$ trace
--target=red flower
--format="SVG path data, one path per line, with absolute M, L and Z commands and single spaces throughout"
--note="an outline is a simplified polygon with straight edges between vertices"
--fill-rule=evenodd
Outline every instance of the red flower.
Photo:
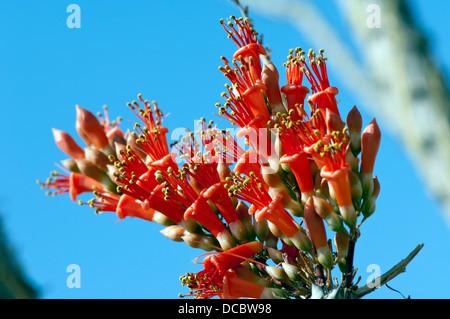
M 294 121 L 299 119 L 300 117 L 297 111 L 297 106 L 302 108 L 306 96 L 310 91 L 308 88 L 302 85 L 303 75 L 303 66 L 302 57 L 303 59 L 301 48 L 296 48 L 295 50 L 291 50 L 288 59 L 287 63 L 285 63 L 287 84 L 281 87 L 281 91 L 285 94 L 288 106 L 288 110 L 293 110 L 296 112 L 290 113 Z
M 222 295 L 223 283 L 224 278 L 232 269 L 260 252 L 263 247 L 261 242 L 255 241 L 254 241 L 231 248 L 220 253 L 209 253 L 203 262 L 204 269 L 197 273 L 189 273 L 180 278 L 183 284 L 190 288 L 192 292 L 187 296 L 194 296 L 200 298 L 209 298 Z
M 262 219 L 267 220 L 275 226 L 301 250 L 309 251 L 311 249 L 310 242 L 299 225 L 295 222 L 293 218 L 284 208 L 281 203 L 282 196 L 278 195 L 275 199 L 272 199 L 268 192 L 264 189 L 256 176 L 252 173 L 247 177 L 237 173 L 236 172 L 226 185 L 230 195 L 247 202 L 252 203 L 253 211 L 256 211 L 255 215 L 255 219 L 258 223 Z
M 67 193 L 69 193 L 71 200 L 75 202 L 78 195 L 87 192 L 91 192 L 95 190 L 99 191 L 103 191 L 103 185 L 97 181 L 87 176 L 77 173 L 72 172 L 68 175 L 63 174 L 56 172 L 52 172 L 52 176 L 45 182 L 37 181 L 42 187 L 47 189 L 52 190 L 52 194 L 57 195 Z
M 318 109 L 322 112 L 324 119 L 327 109 L 339 115 L 339 111 L 337 106 L 337 102 L 335 96 L 339 92 L 337 88 L 330 86 L 327 71 L 326 62 L 327 58 L 323 56 L 323 50 L 320 50 L 319 56 L 316 56 L 316 54 L 313 50 L 309 50 L 308 57 L 309 67 L 305 60 L 304 56 L 302 59 L 303 72 L 311 85 L 312 93 L 307 100 L 317 105 Z

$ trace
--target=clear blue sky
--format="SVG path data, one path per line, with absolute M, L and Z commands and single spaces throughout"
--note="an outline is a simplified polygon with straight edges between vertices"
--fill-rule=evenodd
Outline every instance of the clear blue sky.
M 125 104 L 141 93 L 149 100 L 156 100 L 165 113 L 171 113 L 164 124 L 171 129 L 182 127 L 193 128 L 195 121 L 202 117 L 216 120 L 214 103 L 219 102 L 225 79 L 217 68 L 221 64 L 220 55 L 231 57 L 235 49 L 234 43 L 227 39 L 218 21 L 230 15 L 239 15 L 238 9 L 228 1 L 211 0 L 177 1 L 75 1 L 81 7 L 81 29 L 69 29 L 66 25 L 68 1 L 43 1 L 7 0 L 0 3 L 0 130 L 3 137 L 3 154 L 1 158 L 0 213 L 10 240 L 27 275 L 40 291 L 41 298 L 176 298 L 179 292 L 186 293 L 178 278 L 186 272 L 201 269 L 191 261 L 203 252 L 169 240 L 160 234 L 158 225 L 135 219 L 126 219 L 116 223 L 117 217 L 112 214 L 95 215 L 92 209 L 72 203 L 67 195 L 49 199 L 36 184 L 36 179 L 45 179 L 65 156 L 56 146 L 52 138 L 51 127 L 61 129 L 75 135 L 75 104 L 97 113 L 106 103 L 112 117 L 123 116 L 125 129 L 127 119 L 135 119 Z M 439 206 L 431 199 L 399 141 L 384 133 L 376 168 L 382 187 L 375 214 L 362 226 L 362 235 L 356 247 L 355 265 L 364 285 L 369 274 L 366 270 L 369 264 L 379 264 L 383 273 L 404 257 L 419 243 L 425 243 L 425 247 L 402 274 L 389 284 L 412 298 L 448 298 L 450 259 L 448 248 L 450 232 L 439 211 Z M 440 6 L 431 6 L 429 1 L 410 1 L 421 25 L 430 36 L 432 47 L 448 73 L 450 68 L 448 36 L 448 18 L 449 2 L 433 0 Z M 289 49 L 298 46 L 308 48 L 309 44 L 289 24 L 253 14 L 257 31 L 264 33 L 265 45 L 272 47 L 273 60 L 281 70 Z M 81 267 L 81 288 L 66 288 L 67 268 L 72 263 Z M 399 294 L 384 287 L 372 294 L 373 298 L 402 298 Z M 353 106 L 357 102 L 343 92 L 343 105 Z M 364 105 L 359 105 L 366 125 L 373 117 L 364 110 Z M 332 63 L 333 52 L 326 52 Z

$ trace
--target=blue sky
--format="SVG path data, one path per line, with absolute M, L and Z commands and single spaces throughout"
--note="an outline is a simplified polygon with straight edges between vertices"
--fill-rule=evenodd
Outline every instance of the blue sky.
M 50 128 L 61 129 L 75 135 L 75 104 L 96 112 L 107 104 L 111 117 L 122 116 L 124 120 L 122 127 L 128 127 L 127 119 L 134 120 L 133 114 L 125 105 L 140 93 L 148 100 L 155 100 L 168 116 L 165 123 L 168 128 L 186 127 L 193 129 L 195 121 L 202 117 L 222 123 L 214 114 L 216 102 L 220 102 L 225 79 L 217 68 L 221 63 L 220 56 L 232 57 L 235 46 L 226 36 L 218 22 L 220 18 L 240 14 L 230 1 L 209 0 L 132 1 L 76 1 L 81 9 L 81 29 L 69 29 L 66 24 L 68 1 L 8 1 L 0 3 L 0 105 L 2 112 L 0 127 L 5 147 L 1 160 L 0 211 L 9 238 L 28 277 L 39 290 L 41 298 L 177 298 L 178 293 L 186 293 L 178 278 L 187 271 L 199 271 L 199 267 L 191 261 L 203 252 L 169 240 L 160 234 L 158 225 L 135 219 L 126 219 L 119 222 L 114 214 L 95 215 L 92 209 L 72 203 L 68 196 L 46 197 L 36 184 L 36 179 L 46 179 L 59 161 L 67 157 L 55 146 Z M 362 226 L 362 235 L 356 247 L 355 266 L 363 284 L 371 273 L 365 270 L 371 264 L 378 264 L 383 273 L 403 258 L 420 243 L 425 243 L 425 247 L 402 274 L 389 284 L 412 298 L 448 298 L 448 277 L 434 275 L 435 271 L 441 274 L 450 268 L 450 256 L 447 245 L 450 241 L 450 231 L 440 213 L 440 207 L 429 195 L 400 142 L 393 136 L 384 134 L 375 169 L 381 183 L 381 193 L 377 203 L 377 212 Z M 421 26 L 430 37 L 432 48 L 448 74 L 450 68 L 447 17 L 449 2 L 433 0 L 448 9 L 436 9 L 425 0 L 410 1 Z M 276 21 L 254 14 L 255 26 L 264 36 L 265 45 L 272 47 L 273 61 L 281 69 L 289 49 L 297 46 L 310 47 L 300 34 L 287 23 Z M 81 288 L 68 288 L 66 284 L 69 264 L 78 264 L 81 270 Z M 402 298 L 398 293 L 383 287 L 372 294 L 371 298 Z M 345 113 L 357 102 L 343 92 L 342 103 Z M 366 126 L 373 117 L 359 105 Z M 333 14 L 332 5 L 324 13 Z M 333 54 L 327 51 L 331 64 Z

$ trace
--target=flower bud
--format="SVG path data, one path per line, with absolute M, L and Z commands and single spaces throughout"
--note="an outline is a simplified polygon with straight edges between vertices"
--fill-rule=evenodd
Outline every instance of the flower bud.
M 85 159 L 91 162 L 96 166 L 101 169 L 101 170 L 106 171 L 108 170 L 107 166 L 111 163 L 107 156 L 102 152 L 99 150 L 95 148 L 87 148 L 85 151 Z
M 183 237 L 186 231 L 185 230 L 185 229 L 177 225 L 173 225 L 166 227 L 160 231 L 164 236 L 174 241 L 179 242 L 183 242 Z
M 321 217 L 316 213 L 313 202 L 313 198 L 310 198 L 305 205 L 304 214 L 304 221 L 309 232 L 311 238 L 316 249 L 318 261 L 326 268 L 331 268 L 333 260 L 332 259 L 332 255 L 328 245 L 326 233 L 323 221 Z
M 112 181 L 108 174 L 100 169 L 91 162 L 87 160 L 83 159 L 79 160 L 76 160 L 76 163 L 82 174 L 83 174 L 97 181 L 102 184 L 105 188 L 106 189 L 114 193 L 116 192 L 117 185 Z
M 274 279 L 281 282 L 285 282 L 289 281 L 289 278 L 284 270 L 285 269 L 282 269 L 270 266 L 266 266 L 265 269 L 269 276 Z
M 298 267 L 294 265 L 287 263 L 283 262 L 282 264 L 281 262 L 282 267 L 290 280 L 294 282 L 296 282 L 300 280 L 301 278 L 301 274 L 300 276 L 301 269 Z
M 341 217 L 335 213 L 330 203 L 324 199 L 316 196 L 312 196 L 315 212 L 323 219 L 324 219 L 332 231 L 339 232 L 344 231 L 343 223 Z
M 329 109 L 326 109 L 326 115 L 325 119 L 327 128 L 329 133 L 336 131 L 342 132 L 345 128 L 345 124 L 340 117 L 340 116 Z
M 57 129 L 52 129 L 53 134 L 55 142 L 60 150 L 67 154 L 69 156 L 75 159 L 83 159 L 85 155 L 83 150 L 68 133 L 65 132 Z
M 347 125 L 349 130 L 350 146 L 352 152 L 355 157 L 360 153 L 361 149 L 361 139 L 362 121 L 362 117 L 359 111 L 355 105 L 348 114 L 347 119 Z
M 362 189 L 361 182 L 357 174 L 353 171 L 349 171 L 349 177 L 350 189 L 353 202 L 357 207 L 358 209 L 361 202 L 362 196 Z
M 72 172 L 79 173 L 80 173 L 80 171 L 77 165 L 75 160 L 72 158 L 67 158 L 69 159 L 62 160 L 61 163 L 65 168 Z
M 243 201 L 239 201 L 236 207 L 236 212 L 239 218 L 246 229 L 247 233 L 252 236 L 254 235 L 254 231 L 252 221 L 253 218 L 249 212 L 249 208 Z
M 285 113 L 286 111 L 282 101 L 279 84 L 279 75 L 277 69 L 273 63 L 269 61 L 269 64 L 263 66 L 262 75 L 261 73 L 262 82 L 266 85 L 267 89 L 267 96 L 272 109 L 275 113 L 280 112 Z
M 89 111 L 77 105 L 76 110 L 77 115 L 76 126 L 77 131 L 82 139 L 85 140 L 86 144 L 89 146 L 93 144 L 97 149 L 101 150 L 105 149 L 108 153 L 108 156 L 111 152 L 111 148 L 109 146 L 109 142 L 101 124 L 95 116 Z
M 337 252 L 337 259 L 339 268 L 342 273 L 346 273 L 346 259 L 348 252 L 349 244 L 349 240 L 348 236 L 338 231 L 335 235 L 335 245 Z
M 279 250 L 274 248 L 268 247 L 267 246 L 267 251 L 272 261 L 276 264 L 278 264 L 284 261 L 282 252 Z
M 369 196 L 373 190 L 373 183 L 372 176 L 376 157 L 379 149 L 381 137 L 381 133 L 376 121 L 374 118 L 369 125 L 365 128 L 362 134 L 361 147 L 361 164 L 360 169 L 361 175 L 361 179 L 363 191 L 363 196 Z
M 214 238 L 210 236 L 197 234 L 195 233 L 189 233 L 187 232 L 181 237 L 190 247 L 195 248 L 199 248 L 207 252 L 215 250 L 217 243 Z
M 264 242 L 269 232 L 268 224 L 267 220 L 264 219 L 258 220 L 255 219 L 253 225 L 255 233 L 258 239 L 262 242 Z

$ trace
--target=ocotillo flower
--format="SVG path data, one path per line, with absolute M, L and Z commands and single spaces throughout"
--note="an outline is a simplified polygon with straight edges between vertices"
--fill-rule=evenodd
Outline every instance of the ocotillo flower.
M 51 177 L 45 182 L 38 181 L 42 188 L 49 189 L 49 194 L 57 195 L 62 194 L 69 193 L 71 200 L 75 202 L 80 194 L 87 192 L 91 192 L 95 190 L 103 191 L 103 186 L 97 181 L 87 176 L 77 173 L 73 172 L 67 175 L 55 171 L 51 173 Z
M 251 242 L 234 247 L 220 253 L 216 253 L 204 254 L 207 256 L 202 263 L 204 268 L 203 270 L 197 273 L 188 273 L 184 276 L 180 277 L 182 284 L 187 286 L 192 292 L 187 296 L 194 296 L 197 298 L 209 298 L 222 295 L 223 285 L 223 278 L 230 270 L 239 265 L 260 252 L 263 247 L 261 243 L 256 241 Z M 203 256 L 201 256 L 196 259 L 197 260 Z
M 162 126 L 162 122 L 164 117 L 162 112 L 154 100 L 150 105 L 149 101 L 143 99 L 141 94 L 138 95 L 139 100 L 143 103 L 144 107 L 142 110 L 137 100 L 127 104 L 136 115 L 145 125 L 144 127 L 138 123 L 136 123 L 134 128 L 136 132 L 137 139 L 135 141 L 136 145 L 148 155 L 151 161 L 155 161 L 160 160 L 170 153 L 166 135 L 168 133 L 168 129 Z M 151 106 L 151 105 L 153 105 L 153 110 Z
M 327 71 L 326 62 L 327 58 L 323 56 L 323 50 L 320 50 L 318 57 L 314 51 L 310 49 L 308 53 L 308 59 L 309 65 L 302 59 L 303 70 L 302 70 L 311 85 L 312 93 L 308 98 L 308 100 L 317 105 L 318 109 L 323 113 L 323 117 L 325 117 L 326 111 L 328 109 L 337 114 L 340 114 L 337 106 L 337 102 L 335 97 L 338 93 L 338 88 L 330 86 Z
M 224 276 L 223 283 L 223 291 L 221 297 L 225 299 L 251 298 L 256 299 L 278 299 L 283 298 L 286 294 L 284 291 L 278 288 L 273 288 L 267 287 L 242 279 L 238 277 L 232 273 L 228 273 Z
M 251 58 L 253 58 L 255 62 L 255 71 L 256 76 L 260 76 L 262 70 L 259 55 L 266 55 L 267 53 L 263 46 L 259 43 L 257 37 L 258 33 L 253 29 L 248 19 L 236 18 L 232 15 L 226 24 L 222 18 L 220 21 L 224 29 L 228 34 L 229 38 L 233 40 L 238 47 L 238 50 L 234 54 L 233 58 L 238 60 L 241 56 L 246 62 Z
M 246 177 L 241 175 L 242 174 L 234 173 L 232 180 L 231 177 L 226 185 L 229 192 L 229 195 L 251 203 L 256 210 L 255 215 L 255 220 L 258 221 L 264 218 L 275 226 L 298 248 L 305 251 L 310 251 L 311 247 L 311 243 L 304 233 L 304 230 L 297 224 L 293 218 L 284 208 L 280 202 L 282 198 L 280 195 L 273 199 L 271 197 L 264 189 L 259 182 L 253 173 Z
M 109 139 L 114 140 L 115 138 L 124 137 L 124 134 L 120 127 L 120 126 L 122 119 L 123 118 L 119 117 L 115 120 L 111 121 L 109 117 L 107 105 L 103 106 L 104 113 L 103 114 L 99 112 L 97 115 L 104 130 L 106 135 Z
M 295 121 L 289 117 L 296 112 L 290 109 L 288 117 L 286 114 L 279 114 L 279 124 L 275 124 L 274 128 L 277 129 L 278 135 L 283 147 L 285 153 L 280 160 L 280 164 L 287 164 L 293 173 L 302 194 L 302 201 L 305 203 L 309 196 L 314 195 L 314 188 L 313 179 L 310 166 L 309 156 L 304 150 L 305 145 L 304 140 L 304 131 L 301 126 L 303 122 L 299 120 Z M 317 136 L 314 134 L 313 138 Z M 301 110 L 303 114 L 305 112 Z
M 344 222 L 351 228 L 355 227 L 356 223 L 356 213 L 353 205 L 348 172 L 352 168 L 346 161 L 347 148 L 349 143 L 348 134 L 346 128 L 339 130 L 334 130 L 336 123 L 328 119 L 327 124 L 328 128 L 332 128 L 332 130 L 314 145 L 305 149 L 313 158 L 321 170 L 321 176 L 326 179 L 333 192 L 340 209 Z M 326 111 L 329 115 L 333 113 Z
M 302 84 L 303 77 L 303 73 L 302 52 L 301 48 L 296 48 L 295 50 L 291 49 L 289 53 L 288 60 L 284 65 L 286 68 L 286 74 L 287 84 L 281 87 L 281 91 L 285 94 L 289 110 L 294 110 L 295 112 L 290 114 L 294 120 L 298 120 L 301 117 L 297 114 L 296 105 L 300 106 L 304 104 L 305 97 L 310 91 L 307 87 Z

